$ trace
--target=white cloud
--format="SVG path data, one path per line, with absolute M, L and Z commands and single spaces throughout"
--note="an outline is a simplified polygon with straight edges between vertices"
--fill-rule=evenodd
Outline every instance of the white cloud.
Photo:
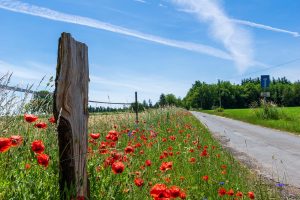
M 142 0 L 133 0 L 140 3 L 148 3 L 146 1 Z
M 143 33 L 133 30 L 114 25 L 97 20 L 90 18 L 74 15 L 67 14 L 46 8 L 28 4 L 13 0 L 0 0 L 0 8 L 14 12 L 23 13 L 48 19 L 58 21 L 76 24 L 90 27 L 102 30 L 104 30 L 129 36 L 153 42 L 168 46 L 174 47 L 191 51 L 199 53 L 205 54 L 219 58 L 228 60 L 232 60 L 232 56 L 226 52 L 215 48 L 210 46 L 188 42 L 181 41 L 168 39 L 153 35 Z
M 47 74 L 47 72 L 38 70 L 31 70 L 27 67 L 29 66 L 19 66 L 9 63 L 6 62 L 2 60 L 0 60 L 0 74 L 3 75 L 7 73 L 13 73 L 13 77 L 16 77 L 23 80 L 37 81 L 41 80 L 41 78 Z
M 271 31 L 285 33 L 289 34 L 295 37 L 299 37 L 300 35 L 298 32 L 291 31 L 287 30 L 274 27 L 266 25 L 256 23 L 248 21 L 236 19 L 231 19 L 231 21 L 235 22 L 235 23 L 244 25 L 256 28 L 258 28 Z
M 167 6 L 161 3 L 159 3 L 158 6 L 164 8 L 168 7 Z
M 252 43 L 251 38 L 248 32 L 239 27 L 233 22 L 230 19 L 226 14 L 222 7 L 218 3 L 218 1 L 214 0 L 172 0 L 172 2 L 181 7 L 179 9 L 188 10 L 192 14 L 196 16 L 199 21 L 205 22 L 209 25 L 213 38 L 221 42 L 224 46 L 230 53 L 238 68 L 240 72 L 244 72 L 247 68 L 255 63 L 253 59 L 252 53 Z

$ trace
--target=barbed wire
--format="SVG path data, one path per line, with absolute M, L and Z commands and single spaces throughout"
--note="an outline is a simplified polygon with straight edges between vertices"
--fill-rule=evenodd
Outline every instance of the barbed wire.
M 0 89 L 2 89 L 14 91 L 20 92 L 33 94 L 37 94 L 39 93 L 38 91 L 34 91 L 30 89 L 26 89 L 15 86 L 11 86 L 0 84 Z M 108 104 L 121 105 L 131 105 L 132 103 L 115 102 L 95 101 L 97 100 L 90 100 L 87 102 L 94 103 Z M 51 95 L 53 95 L 53 93 L 51 92 L 48 93 Z

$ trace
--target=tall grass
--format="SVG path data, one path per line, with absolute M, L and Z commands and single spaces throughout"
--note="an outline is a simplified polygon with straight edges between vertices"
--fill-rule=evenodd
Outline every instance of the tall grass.
M 226 151 L 222 147 L 200 123 L 197 119 L 188 112 L 184 110 L 173 108 L 148 110 L 140 114 L 140 124 L 134 124 L 135 119 L 133 114 L 129 113 L 114 115 L 92 115 L 89 120 L 89 133 L 100 133 L 100 137 L 96 139 L 89 138 L 88 170 L 91 192 L 91 199 L 152 199 L 150 192 L 155 184 L 164 184 L 169 188 L 174 185 L 179 187 L 181 192 L 186 194 L 186 199 L 232 199 L 231 192 L 235 195 L 238 191 L 242 192 L 244 197 L 239 199 L 249 199 L 248 192 L 254 192 L 256 199 L 280 199 L 277 189 L 266 184 L 258 177 L 237 161 Z M 58 148 L 54 124 L 48 123 L 47 129 L 38 129 L 31 123 L 26 123 L 22 116 L 17 118 L 9 128 L 6 135 L 1 136 L 19 135 L 23 136 L 23 143 L 17 147 L 12 147 L 6 152 L 0 154 L 0 199 L 59 199 L 58 184 Z M 45 153 L 50 156 L 49 166 L 45 168 L 38 164 L 35 153 L 31 149 L 31 145 L 34 140 L 42 140 L 45 145 Z M 117 174 L 112 173 L 112 163 L 121 159 L 125 166 L 123 173 Z M 114 142 L 107 139 L 107 135 L 110 130 L 118 131 L 118 140 Z M 172 168 L 165 171 L 161 170 L 162 162 L 172 162 Z M 134 153 L 125 153 L 124 149 L 129 146 L 133 147 Z M 144 183 L 138 187 L 134 181 L 138 178 L 142 179 Z M 223 197 L 219 194 L 221 187 L 227 191 Z M 146 160 L 151 160 L 151 166 L 144 165 Z M 40 118 L 38 122 L 47 122 L 47 118 Z

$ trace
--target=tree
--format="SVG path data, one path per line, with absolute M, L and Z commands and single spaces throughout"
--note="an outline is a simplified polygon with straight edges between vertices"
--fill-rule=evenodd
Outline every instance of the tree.
M 25 104 L 25 108 L 27 112 L 40 113 L 44 113 L 49 114 L 47 113 L 52 113 L 53 109 L 53 94 L 46 90 L 42 90 L 35 93 L 31 101 L 26 105 Z
M 159 100 L 158 104 L 161 106 L 166 106 L 167 105 L 166 98 L 164 94 L 161 94 Z

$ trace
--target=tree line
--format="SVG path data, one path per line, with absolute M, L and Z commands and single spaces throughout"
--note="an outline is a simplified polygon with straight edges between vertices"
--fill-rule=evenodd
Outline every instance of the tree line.
M 161 105 L 173 105 L 188 108 L 213 109 L 217 107 L 228 108 L 247 108 L 253 104 L 259 105 L 262 89 L 260 83 L 260 78 L 248 78 L 242 80 L 240 84 L 233 84 L 228 81 L 218 81 L 218 83 L 214 83 L 210 84 L 200 81 L 196 81 L 188 91 L 186 96 L 182 99 L 178 98 L 171 94 L 166 95 L 162 94 L 160 97 L 158 104 Z M 268 101 L 272 101 L 279 106 L 300 106 L 300 81 L 292 82 L 283 77 L 283 78 L 272 79 L 269 87 L 266 91 L 270 92 L 270 97 L 267 98 Z
M 200 109 L 213 109 L 218 107 L 227 108 L 247 108 L 253 105 L 259 105 L 260 102 L 262 89 L 260 83 L 260 78 L 248 78 L 242 80 L 240 84 L 234 84 L 228 81 L 220 81 L 210 84 L 197 80 L 188 91 L 186 96 L 182 99 L 177 97 L 173 94 L 161 94 L 158 101 L 154 105 L 150 99 L 148 101 L 144 100 L 138 103 L 138 110 L 142 111 L 146 109 L 156 108 L 166 106 L 172 106 L 183 107 L 189 109 L 193 108 Z M 266 99 L 273 102 L 279 106 L 300 106 L 300 81 L 292 82 L 286 78 L 272 78 L 269 88 L 266 91 L 270 92 L 270 96 Z M 48 91 L 40 91 L 35 93 L 33 99 L 25 106 L 26 110 L 33 112 L 52 113 L 52 94 Z M 99 106 L 94 107 L 90 105 L 88 108 L 89 112 L 114 112 L 135 111 L 136 107 L 135 103 L 133 103 L 128 107 L 118 108 Z

